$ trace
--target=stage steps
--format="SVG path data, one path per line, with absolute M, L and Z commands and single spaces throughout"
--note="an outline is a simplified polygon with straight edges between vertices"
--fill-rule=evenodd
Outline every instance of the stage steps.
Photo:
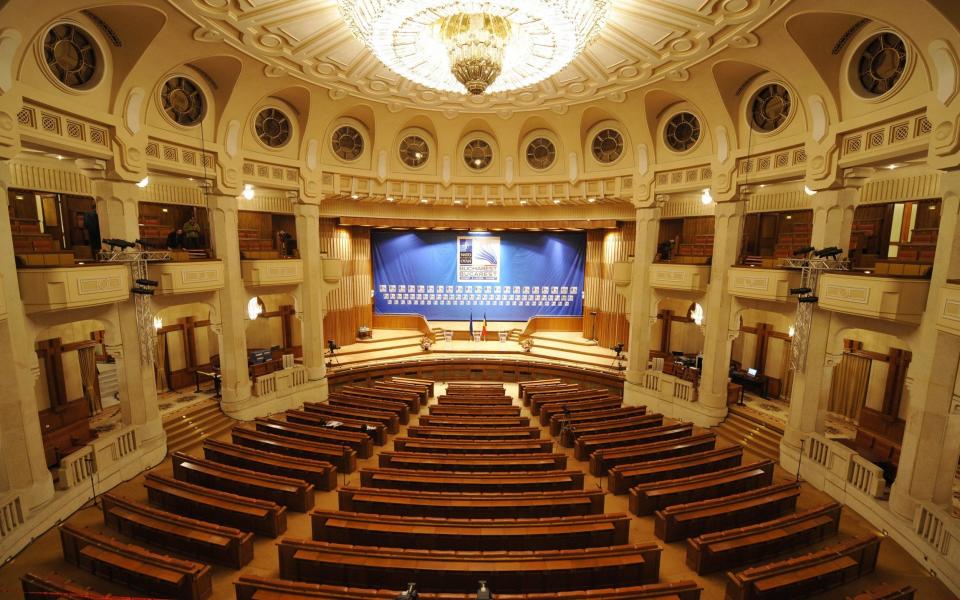
M 194 404 L 182 411 L 177 412 L 164 418 L 163 426 L 167 436 L 167 447 L 168 453 L 185 449 L 198 444 L 208 437 L 224 432 L 238 422 L 222 413 L 217 399 L 212 398 Z
M 729 442 L 742 445 L 749 451 L 761 457 L 779 461 L 780 451 L 780 442 L 783 432 L 773 425 L 765 422 L 744 411 L 740 410 L 736 406 L 732 406 L 723 422 L 712 429 L 721 438 Z

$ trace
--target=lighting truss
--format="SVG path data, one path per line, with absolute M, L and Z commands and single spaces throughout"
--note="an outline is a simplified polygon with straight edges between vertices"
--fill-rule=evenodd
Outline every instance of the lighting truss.
M 826 271 L 850 271 L 850 262 L 846 259 L 812 257 L 812 258 L 782 258 L 780 266 L 784 268 L 800 269 L 801 273 L 801 282 L 799 287 L 808 288 L 816 292 L 819 279 L 821 274 Z M 790 365 L 794 372 L 804 372 L 814 307 L 814 303 L 797 303 L 795 322 L 795 332 L 791 344 L 791 354 Z
M 123 263 L 129 266 L 131 273 L 131 282 L 140 279 L 148 279 L 147 263 L 167 261 L 171 259 L 170 252 L 165 250 L 143 250 L 129 251 L 113 250 L 98 253 L 98 260 L 103 263 Z M 134 299 L 139 342 L 141 356 L 153 363 L 156 358 L 156 334 L 154 326 L 154 316 L 149 296 L 144 294 L 134 294 Z

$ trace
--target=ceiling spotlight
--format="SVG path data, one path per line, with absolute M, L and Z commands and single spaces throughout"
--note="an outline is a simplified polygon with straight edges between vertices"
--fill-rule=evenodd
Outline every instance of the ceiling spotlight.
M 527 205 L 528 201 L 526 200 L 520 200 L 520 204 L 523 205 Z
M 136 186 L 141 189 L 147 187 L 149 184 L 149 176 L 146 176 L 136 183 Z
M 802 295 L 811 293 L 812 289 L 808 287 L 800 287 L 796 288 L 790 288 L 788 292 L 792 295 Z
M 596 198 L 595 198 L 592 197 L 587 199 L 588 203 L 594 203 L 596 202 Z
M 356 200 L 359 198 L 359 195 L 355 194 L 351 194 L 351 199 Z
M 462 200 L 458 199 L 454 199 L 453 202 L 453 204 L 457 205 L 461 205 L 462 204 Z
M 816 296 L 803 296 L 798 298 L 798 302 L 801 303 L 814 303 L 818 302 L 819 298 Z
M 161 317 L 159 316 L 154 316 L 153 321 L 153 325 L 155 330 L 160 330 L 163 326 L 163 322 Z
M 708 205 L 713 202 L 713 198 L 711 192 L 709 188 L 704 188 L 702 192 L 700 200 L 703 205 Z
M 886 169 L 891 170 L 895 170 L 899 165 L 895 163 L 894 163 L 887 166 L 886 165 Z
M 489 206 L 494 204 L 494 201 L 490 200 L 489 200 L 485 203 Z
M 816 195 L 817 192 L 809 187 L 805 185 L 804 188 L 804 193 L 808 196 L 812 196 Z
M 555 205 L 559 205 L 561 201 L 558 199 L 556 199 L 552 201 Z
M 255 196 L 255 190 L 253 184 L 245 184 L 241 195 L 245 199 L 249 201 L 253 200 Z

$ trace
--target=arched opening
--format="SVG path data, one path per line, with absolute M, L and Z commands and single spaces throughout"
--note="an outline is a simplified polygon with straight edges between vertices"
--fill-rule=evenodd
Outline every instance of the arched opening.
M 160 412 L 179 408 L 195 399 L 200 392 L 205 397 L 216 390 L 210 382 L 213 369 L 212 357 L 219 353 L 220 342 L 210 305 L 196 302 L 166 307 L 156 312 L 154 321 L 157 337 L 156 360 L 154 364 Z

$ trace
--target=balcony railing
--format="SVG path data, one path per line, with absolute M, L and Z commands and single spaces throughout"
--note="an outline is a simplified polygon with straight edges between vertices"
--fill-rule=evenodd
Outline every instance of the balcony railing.
M 906 278 L 869 276 L 852 273 L 831 272 L 821 275 L 818 288 L 819 307 L 826 310 L 890 321 L 912 324 L 919 324 L 924 313 L 930 283 L 926 280 Z
M 130 283 L 129 270 L 126 265 L 110 264 L 92 264 L 87 265 L 27 268 L 18 268 L 18 277 L 21 297 L 25 310 L 29 314 L 64 310 L 110 304 L 128 299 L 130 294 Z
M 800 287 L 801 272 L 794 270 L 747 267 L 731 267 L 728 271 L 728 289 L 730 294 L 737 297 L 762 300 L 784 302 L 790 299 L 789 289 Z

